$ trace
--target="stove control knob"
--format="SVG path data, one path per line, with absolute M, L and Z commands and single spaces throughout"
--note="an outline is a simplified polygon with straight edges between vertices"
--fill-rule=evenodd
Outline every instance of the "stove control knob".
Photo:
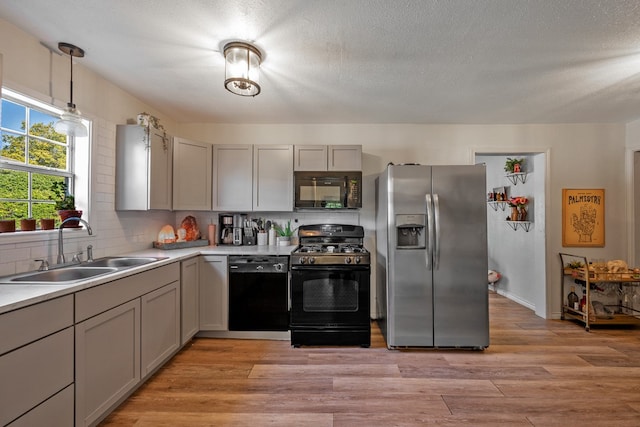
M 314 264 L 315 262 L 315 258 L 313 257 L 309 257 L 309 264 Z
M 303 256 L 304 257 L 300 257 L 300 264 L 305 264 L 307 262 L 307 258 Z
M 356 264 L 360 264 L 361 260 L 362 259 L 358 256 L 355 257 L 355 262 Z
M 348 264 L 350 264 L 352 262 L 352 258 L 350 257 L 346 257 L 345 259 L 345 263 Z

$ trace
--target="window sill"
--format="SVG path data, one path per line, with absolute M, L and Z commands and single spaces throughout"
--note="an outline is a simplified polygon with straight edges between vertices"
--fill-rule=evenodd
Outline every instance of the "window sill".
M 58 229 L 53 229 L 51 230 L 19 231 L 14 232 L 0 233 L 0 245 L 18 243 L 23 243 L 48 241 L 57 240 L 59 231 Z M 90 237 L 94 237 L 94 235 L 89 236 L 85 228 L 65 228 L 63 232 L 65 240 L 71 238 Z

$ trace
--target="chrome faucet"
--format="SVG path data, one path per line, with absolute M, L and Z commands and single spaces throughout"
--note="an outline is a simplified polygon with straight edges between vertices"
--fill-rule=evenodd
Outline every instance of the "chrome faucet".
M 92 230 L 89 224 L 84 220 L 80 218 L 76 217 L 70 217 L 62 221 L 59 227 L 58 245 L 58 249 L 57 264 L 63 264 L 66 262 L 64 254 L 63 245 L 63 225 L 67 222 L 73 220 L 79 221 L 84 224 L 87 229 L 89 235 L 92 235 Z

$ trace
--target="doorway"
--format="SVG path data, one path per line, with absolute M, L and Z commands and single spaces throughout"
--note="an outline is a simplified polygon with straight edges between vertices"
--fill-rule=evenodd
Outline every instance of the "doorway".
M 552 317 L 547 310 L 546 249 L 545 227 L 546 221 L 546 202 L 547 153 L 523 152 L 475 152 L 475 162 L 487 164 L 487 195 L 497 189 L 504 188 L 507 198 L 522 196 L 528 198 L 527 209 L 527 224 L 510 221 L 510 208 L 508 203 L 487 203 L 487 229 L 489 264 L 489 269 L 499 271 L 502 277 L 495 286 L 495 291 L 518 303 L 535 311 L 538 316 L 545 318 Z M 524 160 L 523 173 L 514 177 L 505 173 L 505 164 L 508 158 L 520 158 Z

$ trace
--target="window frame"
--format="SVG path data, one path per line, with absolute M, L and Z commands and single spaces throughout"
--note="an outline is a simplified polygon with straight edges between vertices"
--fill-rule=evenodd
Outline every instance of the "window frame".
M 31 181 L 33 174 L 51 175 L 64 178 L 67 183 L 70 193 L 76 197 L 76 201 L 80 202 L 77 192 L 77 178 L 78 174 L 76 156 L 76 147 L 78 139 L 90 141 L 91 131 L 89 137 L 83 138 L 67 137 L 66 148 L 66 158 L 67 171 L 46 166 L 28 165 L 28 142 L 25 142 L 25 162 L 20 162 L 0 157 L 0 169 L 16 171 L 29 173 L 29 187 L 26 199 L 3 199 L 7 202 L 28 202 L 28 215 L 32 216 L 34 203 L 43 203 L 40 199 L 34 201 L 32 192 Z M 7 87 L 1 87 L 1 98 L 27 108 L 26 120 L 28 124 L 32 110 L 60 117 L 63 112 L 60 108 L 47 104 L 32 96 L 24 95 Z M 77 209 L 84 209 L 86 213 L 83 218 L 89 217 L 88 200 L 86 200 L 86 208 L 84 203 Z M 24 136 L 35 140 L 42 140 L 37 136 L 28 136 L 29 130 L 27 124 Z M 91 130 L 91 121 L 83 119 L 83 123 Z M 16 135 L 15 130 L 2 128 L 2 132 L 9 132 Z M 86 161 L 90 165 L 90 150 Z

